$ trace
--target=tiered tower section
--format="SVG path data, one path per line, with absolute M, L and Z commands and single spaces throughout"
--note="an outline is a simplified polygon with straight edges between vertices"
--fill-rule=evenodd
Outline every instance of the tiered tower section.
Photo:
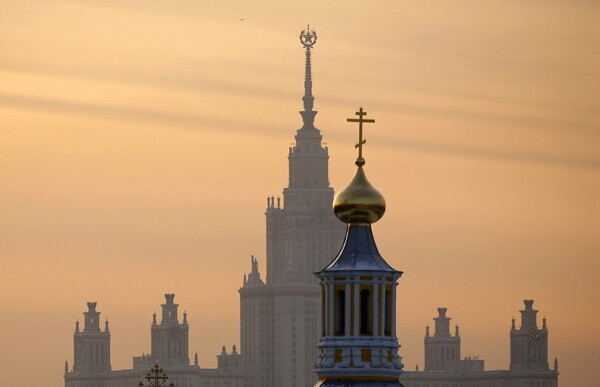
M 359 156 L 356 161 L 358 168 L 350 185 L 339 193 L 334 200 L 334 210 L 337 217 L 348 225 L 345 239 L 339 254 L 326 268 L 316 274 L 320 281 L 322 292 L 323 318 L 322 322 L 319 361 L 315 368 L 319 381 L 314 387 L 345 386 L 368 386 L 372 387 L 401 386 L 398 378 L 403 369 L 398 354 L 399 345 L 396 334 L 396 286 L 402 272 L 393 269 L 379 253 L 373 237 L 371 224 L 379 220 L 385 211 L 385 201 L 382 195 L 369 183 L 363 170 L 362 146 L 365 142 L 362 137 L 362 123 L 375 121 L 363 119 L 366 114 L 361 108 L 357 114 L 360 118 L 348 120 L 359 123 L 360 131 L 358 144 Z
M 450 322 L 451 318 L 446 316 L 447 308 L 441 306 L 438 310 L 438 317 L 434 318 L 435 324 L 435 331 L 433 336 L 430 336 L 429 327 L 426 328 L 426 333 L 424 341 L 425 347 L 425 371 L 447 371 L 455 368 L 460 358 L 460 348 L 461 340 L 459 335 L 458 326 L 455 327 L 455 335 L 451 337 L 450 330 Z
M 521 315 L 521 325 L 519 329 L 516 329 L 515 321 L 513 317 L 510 335 L 511 358 L 510 367 L 511 370 L 549 370 L 548 357 L 548 332 L 545 317 L 543 320 L 542 328 L 538 330 L 537 321 L 537 314 L 538 310 L 533 310 L 533 300 L 524 300 L 525 309 L 520 311 Z
M 178 315 L 178 304 L 174 303 L 175 294 L 165 294 L 166 303 L 162 305 L 162 320 L 158 325 L 155 313 L 153 316 L 153 320 L 151 328 L 151 355 L 154 362 L 164 367 L 171 366 L 185 366 L 189 365 L 189 327 L 187 321 L 187 314 L 183 313 L 183 321 L 179 324 Z
M 104 332 L 100 328 L 100 312 L 96 311 L 97 302 L 87 302 L 88 311 L 84 313 L 84 329 L 80 332 L 79 322 L 76 322 L 76 326 L 74 334 L 74 352 L 73 373 L 97 373 L 106 372 L 111 370 L 110 357 L 110 334 L 108 320 L 105 321 Z

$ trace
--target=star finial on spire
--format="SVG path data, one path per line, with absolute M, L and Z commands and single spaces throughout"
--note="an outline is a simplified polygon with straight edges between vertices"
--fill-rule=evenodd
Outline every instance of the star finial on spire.
M 358 157 L 355 163 L 357 166 L 361 166 L 365 164 L 365 160 L 362 156 L 362 146 L 366 143 L 366 139 L 363 139 L 363 123 L 373 123 L 376 121 L 373 119 L 366 119 L 363 117 L 367 115 L 367 112 L 363 111 L 363 107 L 360 107 L 358 112 L 354 113 L 360 117 L 356 119 L 354 118 L 347 118 L 347 122 L 359 122 L 359 140 L 355 147 L 359 149 Z
M 301 30 L 299 37 L 301 43 L 305 49 L 305 69 L 304 92 L 304 96 L 302 97 L 304 110 L 299 112 L 303 119 L 303 125 L 302 129 L 307 129 L 311 131 L 317 130 L 314 126 L 314 119 L 317 112 L 313 110 L 314 104 L 314 97 L 312 94 L 312 81 L 311 58 L 311 50 L 316 42 L 317 40 L 317 35 L 315 31 L 310 29 L 310 25 L 308 25 L 306 30 Z
M 300 34 L 300 41 L 303 46 L 308 50 L 309 50 L 313 47 L 317 40 L 317 35 L 315 30 L 311 31 L 310 29 L 310 25 L 307 25 L 307 29 L 306 30 L 302 30 Z

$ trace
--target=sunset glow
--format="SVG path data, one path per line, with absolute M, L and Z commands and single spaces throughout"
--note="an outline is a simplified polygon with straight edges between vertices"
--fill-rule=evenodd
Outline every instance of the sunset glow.
M 0 363 L 17 386 L 62 386 L 63 361 L 72 359 L 72 332 L 88 301 L 95 301 L 112 328 L 112 369 L 131 368 L 131 357 L 149 351 L 150 320 L 167 293 L 175 293 L 190 322 L 190 354 L 198 350 L 200 366 L 213 367 L 222 345 L 239 344 L 239 290 L 253 254 L 265 265 L 265 197 L 280 194 L 288 179 L 288 148 L 301 122 L 304 58 L 297 34 L 308 23 L 319 32 L 319 42 L 312 52 L 316 123 L 329 149 L 329 178 L 336 192 L 346 186 L 354 172 L 356 128 L 345 121 L 362 105 L 377 122 L 365 126 L 368 179 L 386 196 L 387 215 L 373 227 L 380 251 L 390 265 L 405 272 L 398 288 L 397 321 L 400 350 L 407 371 L 423 364 L 423 335 L 442 305 L 460 327 L 464 356 L 480 355 L 487 369 L 508 368 L 510 320 L 530 298 L 548 319 L 550 358 L 559 357 L 561 386 L 600 386 L 598 333 L 600 281 L 600 4 L 584 1 L 302 1 L 138 1 L 0 0 L 0 256 L 4 274 L 0 293 L 1 343 Z

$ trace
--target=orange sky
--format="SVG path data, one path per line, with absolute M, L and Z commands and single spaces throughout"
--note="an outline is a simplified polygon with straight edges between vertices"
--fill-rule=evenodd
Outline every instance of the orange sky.
M 302 1 L 292 4 L 274 0 L 244 1 L 0 1 L 0 259 L 4 270 L 0 296 L 0 362 L 19 386 L 61 386 L 64 358 L 72 362 L 72 330 L 87 301 L 97 301 L 100 312 L 112 322 L 112 369 L 131 368 L 130 356 L 148 352 L 151 315 L 169 291 L 189 314 L 192 349 L 199 352 L 201 366 L 213 367 L 221 345 L 239 344 L 238 287 L 254 253 L 264 268 L 264 197 L 279 194 L 287 182 L 287 149 L 300 122 L 304 54 L 296 37 L 307 22 L 320 34 L 313 56 L 317 122 L 330 149 L 331 185 L 338 191 L 353 175 L 355 128 L 344 123 L 361 104 L 378 123 L 367 128 L 366 168 L 370 181 L 386 196 L 389 211 L 374 229 L 381 253 L 396 268 L 406 272 L 399 285 L 398 328 L 406 370 L 423 363 L 422 336 L 439 305 L 462 327 L 463 355 L 480 355 L 488 369 L 507 369 L 510 320 L 528 297 L 548 320 L 551 356 L 559 356 L 562 385 L 594 386 L 600 384 L 599 293 L 600 161 L 600 5 L 590 1 Z

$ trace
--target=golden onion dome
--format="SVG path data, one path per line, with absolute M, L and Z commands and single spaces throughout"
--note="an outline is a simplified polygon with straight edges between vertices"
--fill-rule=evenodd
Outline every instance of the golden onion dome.
M 382 194 L 371 185 L 368 180 L 363 169 L 364 159 L 360 157 L 356 160 L 357 170 L 350 184 L 336 195 L 333 202 L 334 213 L 342 222 L 352 224 L 371 224 L 377 222 L 384 215 L 386 207 L 385 199 Z

